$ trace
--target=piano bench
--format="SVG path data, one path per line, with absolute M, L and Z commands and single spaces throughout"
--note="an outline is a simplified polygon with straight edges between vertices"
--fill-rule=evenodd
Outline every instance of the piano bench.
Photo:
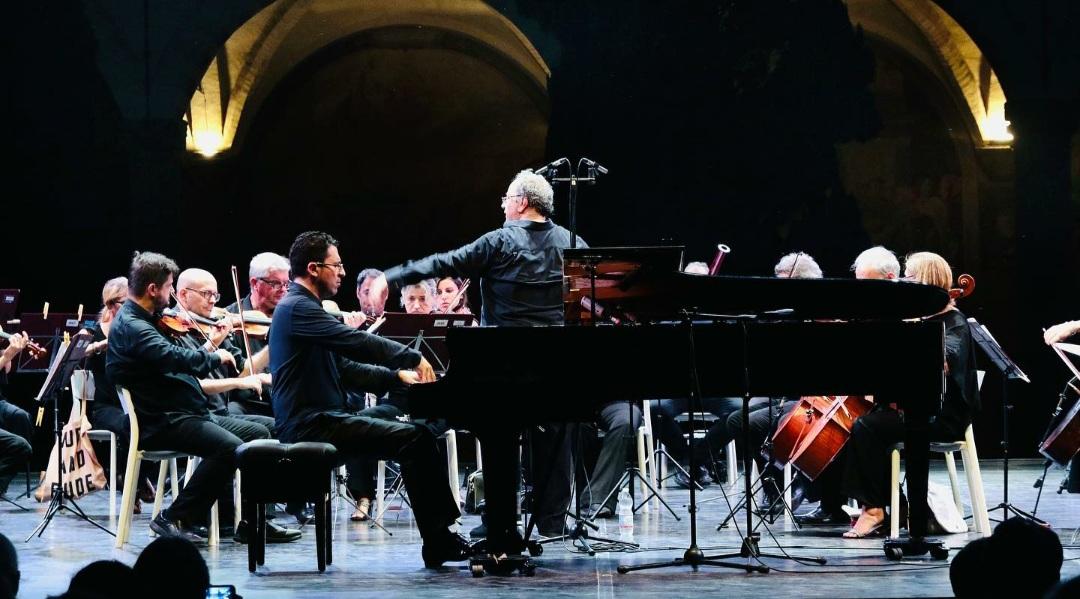
M 274 440 L 257 440 L 242 444 L 236 451 L 236 461 L 243 481 L 242 506 L 243 519 L 247 521 L 249 533 L 248 552 L 248 568 L 250 573 L 265 562 L 266 528 L 266 504 L 285 502 L 312 502 L 315 506 L 315 523 L 317 564 L 320 572 L 324 572 L 327 564 L 332 563 L 332 524 L 330 516 L 330 502 L 334 471 L 339 464 L 338 452 L 334 446 L 326 443 L 304 442 L 292 444 L 284 444 Z

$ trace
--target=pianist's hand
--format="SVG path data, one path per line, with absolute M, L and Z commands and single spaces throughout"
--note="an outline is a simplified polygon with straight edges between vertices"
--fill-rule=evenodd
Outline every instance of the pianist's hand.
M 1080 331 L 1080 321 L 1069 321 L 1055 325 L 1044 331 L 1044 342 L 1048 345 L 1062 341 Z
M 407 387 L 421 382 L 420 376 L 415 370 L 398 370 L 397 374 L 399 378 Z
M 418 366 L 415 368 L 420 378 L 420 382 L 425 383 L 436 382 L 436 377 L 435 372 L 430 364 L 423 356 Z

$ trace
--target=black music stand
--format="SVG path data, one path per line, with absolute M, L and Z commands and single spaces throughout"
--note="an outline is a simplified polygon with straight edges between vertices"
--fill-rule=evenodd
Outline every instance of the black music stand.
M 449 364 L 449 356 L 445 341 L 447 328 L 471 326 L 476 322 L 476 316 L 468 314 L 416 314 L 384 312 L 385 322 L 379 327 L 377 335 L 399 342 L 421 353 L 437 372 L 445 372 Z
M 987 512 L 1002 510 L 1004 520 L 1010 518 L 1010 512 L 1043 525 L 1047 523 L 1032 514 L 1015 507 L 1009 502 L 1009 456 L 1010 436 L 1009 415 L 1014 406 L 1009 403 L 1008 394 L 1009 382 L 1017 380 L 1029 383 L 1030 379 L 1007 355 L 986 327 L 973 318 L 968 318 L 969 329 L 976 344 L 990 360 L 996 369 L 1002 373 L 1002 409 L 1003 437 L 1001 442 L 1003 470 L 1003 501 Z
M 26 539 L 25 543 L 35 536 L 40 537 L 55 515 L 62 511 L 66 511 L 104 531 L 112 536 L 116 535 L 89 517 L 78 505 L 73 498 L 65 503 L 62 479 L 63 443 L 63 430 L 60 423 L 59 408 L 60 397 L 67 386 L 73 372 L 85 356 L 86 347 L 92 342 L 92 335 L 88 332 L 82 331 L 72 336 L 68 344 L 61 346 L 58 356 L 53 360 L 43 385 L 35 399 L 39 404 L 52 399 L 54 416 L 54 435 L 56 443 L 56 457 L 57 478 L 52 487 L 50 504 L 42 520 Z

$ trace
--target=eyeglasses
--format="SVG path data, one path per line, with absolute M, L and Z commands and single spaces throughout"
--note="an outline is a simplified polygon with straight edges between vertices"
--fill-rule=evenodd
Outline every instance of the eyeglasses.
M 208 290 L 198 290 L 191 288 L 185 288 L 185 290 L 197 293 L 203 297 L 206 301 L 211 302 L 216 302 L 221 299 L 221 294 L 217 292 Z
M 501 202 L 500 207 L 505 208 L 509 200 L 517 198 L 523 198 L 527 197 L 523 194 L 514 194 L 510 195 L 505 195 L 501 197 Z
M 344 263 L 331 263 L 315 262 L 316 266 L 331 268 L 342 273 L 345 273 Z
M 277 291 L 283 289 L 287 291 L 290 286 L 290 281 L 284 281 L 284 282 L 266 278 L 259 278 L 258 280 L 270 287 L 273 291 Z

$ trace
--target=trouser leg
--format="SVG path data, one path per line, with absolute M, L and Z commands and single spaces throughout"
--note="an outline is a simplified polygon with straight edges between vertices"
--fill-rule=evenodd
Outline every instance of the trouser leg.
M 187 522 L 203 522 L 210 508 L 235 474 L 235 449 L 244 441 L 208 418 L 191 417 L 173 423 L 166 428 L 142 440 L 141 444 L 144 449 L 176 451 L 198 456 L 202 459 L 190 479 L 168 510 L 172 519 Z
M 4 493 L 9 485 L 12 478 L 23 469 L 33 452 L 31 441 L 32 429 L 29 416 L 25 411 L 5 400 L 0 400 L 0 494 Z
M 570 508 L 573 471 L 573 443 L 580 430 L 577 424 L 549 423 L 532 429 L 529 436 L 530 478 L 532 485 L 532 511 L 539 530 L 549 532 L 560 529 L 566 513 Z M 484 450 L 485 492 L 490 488 L 488 451 Z M 491 505 L 488 499 L 488 518 L 490 523 Z M 517 452 L 516 446 L 512 451 Z
M 598 416 L 597 423 L 605 432 L 603 443 L 587 493 L 590 505 L 594 505 L 604 500 L 614 488 L 631 462 L 636 432 L 641 422 L 641 408 L 634 402 L 616 402 L 603 407 Z M 605 505 L 614 511 L 617 504 L 617 494 L 613 494 Z
M 854 422 L 851 436 L 847 444 L 847 456 L 844 462 L 842 488 L 845 495 L 853 497 L 866 507 L 875 508 L 884 508 L 890 501 L 889 479 L 890 475 L 889 460 L 889 451 L 892 446 L 903 440 L 905 434 L 903 420 L 900 414 L 894 410 L 880 409 L 863 416 Z

